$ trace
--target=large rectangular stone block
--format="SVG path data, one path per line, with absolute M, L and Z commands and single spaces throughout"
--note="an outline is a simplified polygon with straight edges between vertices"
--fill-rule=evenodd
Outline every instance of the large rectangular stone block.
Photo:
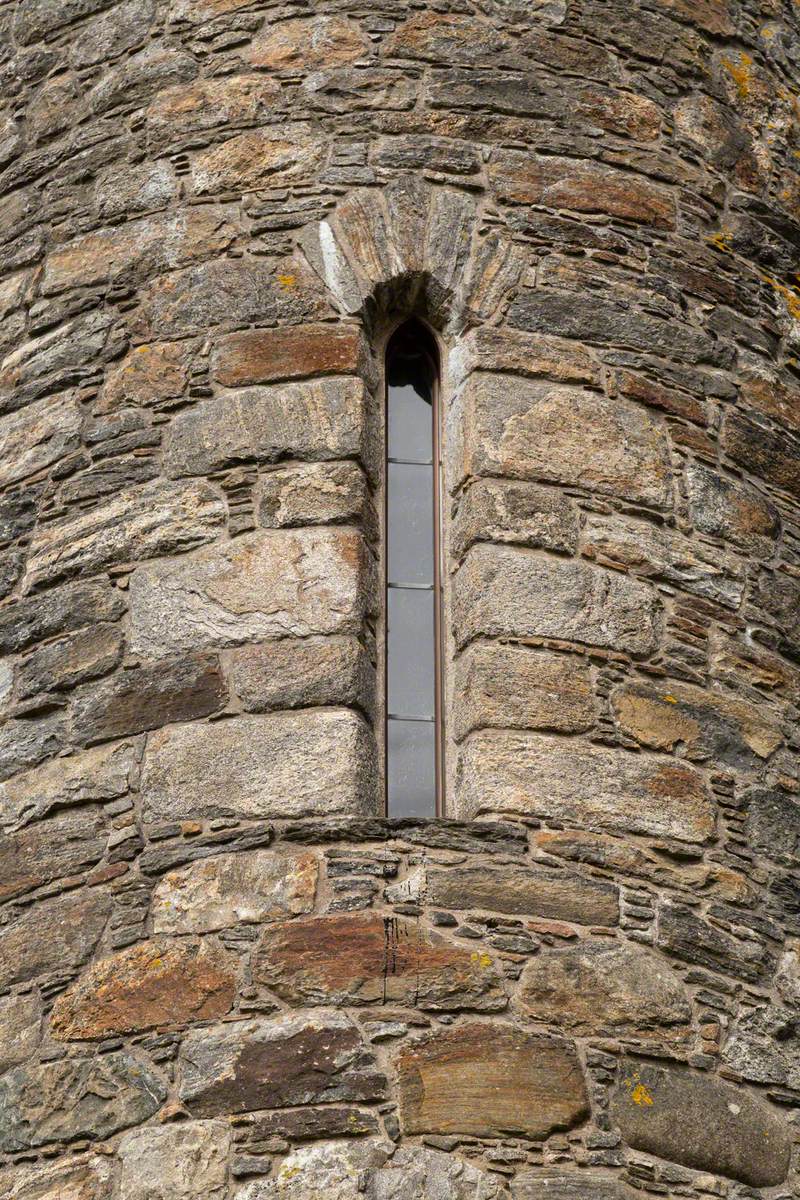
M 470 376 L 449 414 L 448 425 L 450 487 L 454 487 L 469 475 L 496 475 L 579 486 L 593 491 L 659 507 L 669 506 L 671 499 L 671 477 L 668 442 L 662 425 L 642 407 L 621 398 L 611 401 L 600 393 L 572 386 L 481 372 Z
M 344 377 L 255 387 L 219 396 L 202 402 L 176 416 L 166 434 L 164 449 L 165 469 L 170 476 L 205 474 L 242 461 L 269 462 L 287 455 L 304 459 L 333 459 L 359 456 L 364 451 L 366 420 L 366 402 L 364 385 L 360 380 Z
M 573 503 L 557 489 L 528 482 L 510 482 L 488 478 L 475 480 L 462 491 L 450 528 L 450 552 L 459 559 L 475 541 L 513 543 L 565 553 L 575 554 L 578 544 L 578 519 Z
M 195 723 L 167 727 L 150 735 L 145 755 L 141 785 L 145 820 L 154 821 L 225 814 L 246 817 L 292 817 L 325 814 L 363 815 L 374 813 L 376 803 L 375 754 L 371 731 L 355 713 L 341 708 L 255 716 L 249 715 L 210 724 Z
M 660 600 L 647 584 L 610 571 L 592 568 L 581 562 L 556 560 L 523 548 L 478 544 L 471 549 L 455 577 L 453 588 L 453 625 L 458 646 L 477 636 L 510 637 L 548 637 L 608 648 L 638 656 L 647 655 L 655 649 L 659 633 Z
M 229 334 L 218 341 L 212 356 L 212 374 L 223 386 L 234 388 L 288 379 L 345 374 L 362 375 L 365 347 L 359 328 L 355 325 L 315 324 L 251 330 Z
M 458 770 L 458 811 L 463 820 L 488 812 L 529 815 L 620 833 L 639 833 L 701 844 L 713 835 L 715 824 L 714 808 L 700 772 L 687 764 L 534 733 L 488 731 L 472 734 L 463 747 Z
M 313 528 L 256 532 L 206 548 L 198 554 L 138 568 L 130 579 L 131 622 L 130 643 L 132 651 L 154 658 L 208 646 L 234 646 L 250 641 L 316 634 L 359 633 L 367 605 L 368 564 L 361 535 L 348 528 Z

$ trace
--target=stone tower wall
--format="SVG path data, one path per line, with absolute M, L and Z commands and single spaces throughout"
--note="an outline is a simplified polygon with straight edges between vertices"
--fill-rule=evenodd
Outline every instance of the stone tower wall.
M 271 3 L 254 0 L 0 0 L 0 1196 L 21 1200 L 539 1200 L 800 1196 L 795 1145 L 800 1088 L 800 765 L 796 724 L 800 699 L 800 46 L 797 3 L 579 0 Z M 449 819 L 431 822 L 382 818 L 380 776 L 382 349 L 395 321 L 414 313 L 429 322 L 443 351 Z

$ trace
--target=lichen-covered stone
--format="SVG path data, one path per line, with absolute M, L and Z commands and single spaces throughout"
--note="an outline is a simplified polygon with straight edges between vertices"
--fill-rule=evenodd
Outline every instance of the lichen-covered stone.
M 307 918 L 276 924 L 263 933 L 253 963 L 253 977 L 291 1005 L 330 1004 L 408 1003 L 423 1009 L 452 1012 L 459 1009 L 494 1010 L 506 1006 L 505 992 L 489 954 L 472 952 L 434 932 L 424 931 L 412 922 L 371 913 Z
M 456 574 L 453 589 L 453 620 L 460 646 L 475 636 L 512 637 L 540 636 L 563 639 L 596 646 L 610 646 L 637 655 L 650 654 L 656 643 L 660 605 L 655 593 L 644 583 L 577 562 L 551 559 L 526 549 L 480 544 L 473 547 Z
M 364 1184 L 369 1181 L 369 1195 L 377 1197 L 383 1193 L 372 1191 L 376 1177 L 375 1168 L 380 1168 L 390 1153 L 391 1143 L 373 1139 L 356 1143 L 351 1140 L 321 1141 L 309 1146 L 296 1148 L 283 1159 L 273 1179 L 247 1183 L 236 1190 L 233 1200 L 312 1200 L 323 1195 L 328 1200 L 357 1200 L 364 1195 Z
M 158 1128 L 150 1126 L 127 1133 L 120 1141 L 118 1153 L 122 1164 L 119 1187 L 120 1200 L 223 1200 L 226 1193 L 226 1174 L 230 1135 L 226 1122 L 196 1121 Z
M 168 873 L 160 881 L 153 895 L 153 924 L 155 932 L 175 934 L 200 933 L 227 928 L 241 923 L 258 924 L 307 913 L 313 908 L 319 871 L 317 857 L 311 852 L 259 850 L 250 853 L 222 854 Z
M 343 1012 L 321 1009 L 310 1015 L 286 1014 L 277 1018 L 232 1023 L 215 1030 L 194 1030 L 183 1041 L 180 1058 L 181 1072 L 180 1099 L 194 1116 L 203 1116 L 261 1110 L 268 1098 L 269 1107 L 275 1108 L 331 1101 L 372 1101 L 386 1099 L 387 1083 L 355 1024 Z
M 366 814 L 374 810 L 372 759 L 374 752 L 372 738 L 364 722 L 349 710 L 335 709 L 241 717 L 208 725 L 198 723 L 166 727 L 149 736 L 141 784 L 145 818 L 150 821 L 218 814 L 245 816 L 294 816 L 318 814 Z
M 520 1002 L 535 1020 L 558 1026 L 568 1031 L 596 1036 L 604 1030 L 614 1033 L 633 1033 L 641 1037 L 670 1037 L 687 1033 L 691 1011 L 686 991 L 680 979 L 663 958 L 649 950 L 633 945 L 622 945 L 600 941 L 583 941 L 573 946 L 545 949 L 525 967 L 520 986 Z
M 635 1148 L 698 1170 L 724 1175 L 755 1187 L 770 1187 L 783 1183 L 788 1170 L 791 1150 L 790 1134 L 781 1112 L 749 1091 L 679 1066 L 657 1065 L 633 1058 L 623 1062 L 611 1112 L 626 1141 Z
M 133 650 L 154 659 L 203 646 L 233 646 L 249 641 L 315 634 L 358 632 L 364 610 L 367 565 L 360 535 L 351 530 L 316 529 L 261 531 L 210 547 L 188 557 L 136 569 L 130 584 L 131 624 L 130 643 Z
M 0 1079 L 0 1148 L 6 1153 L 23 1151 L 49 1143 L 84 1138 L 105 1138 L 118 1131 L 144 1121 L 154 1114 L 167 1095 L 163 1082 L 146 1061 L 124 1052 L 17 1067 Z
M 702 776 L 692 766 L 651 756 L 636 755 L 578 741 L 566 742 L 545 735 L 521 732 L 487 731 L 472 734 L 465 743 L 459 765 L 459 810 L 466 819 L 484 812 L 528 814 L 625 834 L 640 833 L 692 842 L 706 842 L 715 830 L 715 812 Z
M 226 1016 L 232 1006 L 236 981 L 236 961 L 213 942 L 203 941 L 157 939 L 140 943 L 94 965 L 57 1000 L 51 1018 L 51 1029 L 56 1040 L 101 1040 L 116 1034 L 137 1033 L 154 1027 L 179 1025 Z
M 483 1022 L 468 1024 L 438 1032 L 402 1048 L 397 1058 L 401 1123 L 406 1134 L 455 1133 L 494 1138 L 514 1133 L 540 1140 L 556 1129 L 568 1129 L 580 1122 L 588 1113 L 588 1102 L 582 1073 L 573 1044 L 535 1036 L 509 1025 Z

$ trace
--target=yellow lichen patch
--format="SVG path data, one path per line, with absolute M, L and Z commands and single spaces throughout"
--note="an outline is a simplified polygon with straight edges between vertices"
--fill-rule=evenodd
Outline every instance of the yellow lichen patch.
M 663 694 L 662 699 L 666 702 L 672 704 L 677 704 L 678 700 L 674 696 L 670 694 Z
M 276 277 L 281 288 L 286 289 L 290 289 L 296 285 L 296 276 L 293 274 L 280 274 Z
M 474 952 L 471 955 L 471 961 L 478 964 L 482 968 L 486 969 L 492 966 L 492 960 L 489 954 L 485 952 L 482 953 Z
M 721 58 L 721 64 L 729 73 L 734 81 L 740 98 L 745 100 L 750 94 L 752 82 L 752 72 L 753 58 L 743 51 L 740 51 L 738 64 L 728 57 Z
M 635 1104 L 642 1106 L 652 1106 L 654 1103 L 652 1096 L 647 1089 L 642 1083 L 638 1083 L 631 1091 L 631 1098 Z
M 728 229 L 724 228 L 706 239 L 708 243 L 723 253 L 731 254 L 732 250 L 728 243 L 732 235 Z
M 793 285 L 786 285 L 765 274 L 761 274 L 760 278 L 770 286 L 784 301 L 787 310 L 792 319 L 800 321 L 800 288 Z M 794 277 L 797 278 L 797 272 Z

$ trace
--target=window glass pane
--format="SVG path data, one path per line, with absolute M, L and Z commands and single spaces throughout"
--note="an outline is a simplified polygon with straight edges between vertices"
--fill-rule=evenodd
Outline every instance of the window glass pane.
M 432 718 L 435 710 L 434 619 L 434 594 L 432 590 L 410 590 L 393 588 L 388 590 L 387 699 L 388 714 Z
M 390 383 L 388 390 L 388 454 L 390 458 L 409 460 L 419 462 L 430 462 L 432 458 L 432 405 L 411 385 L 394 386 Z
M 433 518 L 433 467 L 388 463 L 387 529 L 388 541 L 388 584 L 432 584 L 434 576 Z
M 433 723 L 389 720 L 387 732 L 388 792 L 389 813 L 393 816 L 416 816 L 431 817 L 435 812 L 436 801 L 435 772 L 435 727 Z

